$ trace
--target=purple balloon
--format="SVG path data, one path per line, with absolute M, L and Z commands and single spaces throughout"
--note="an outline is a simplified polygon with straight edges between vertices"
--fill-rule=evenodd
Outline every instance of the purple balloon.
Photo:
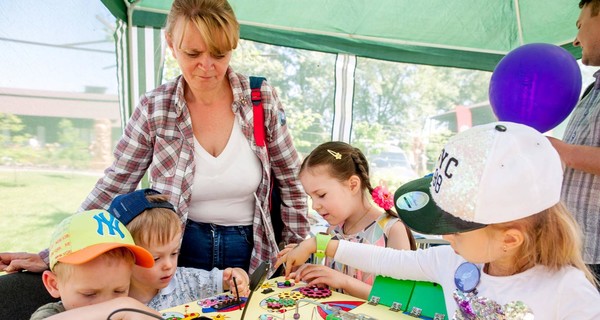
M 578 65 L 574 57 L 566 50 L 556 45 L 541 43 L 525 44 L 509 52 L 497 65 L 490 80 L 489 95 L 490 104 L 498 120 L 521 123 L 532 127 L 543 133 L 557 126 L 568 116 L 576 105 L 581 91 L 582 79 Z

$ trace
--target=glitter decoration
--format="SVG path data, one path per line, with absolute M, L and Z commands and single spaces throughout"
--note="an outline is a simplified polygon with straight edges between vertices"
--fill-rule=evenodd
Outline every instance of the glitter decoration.
M 455 314 L 453 319 L 460 320 L 533 320 L 534 316 L 530 308 L 521 301 L 516 301 L 510 302 L 503 306 L 488 298 L 477 296 L 477 291 L 465 293 L 457 289 L 454 291 L 453 296 L 458 305 L 458 309 Z
M 453 297 L 457 304 L 458 308 L 456 311 L 453 319 L 458 320 L 533 320 L 533 314 L 530 309 L 523 302 L 519 301 L 511 302 L 503 306 L 492 300 L 485 297 L 479 297 L 478 292 L 476 288 L 479 283 L 480 277 L 480 270 L 475 264 L 468 262 L 464 262 L 455 271 L 454 277 L 457 288 L 453 293 Z
M 450 139 L 439 157 L 430 191 L 436 204 L 445 211 L 453 214 L 459 218 L 468 221 L 474 221 L 477 211 L 477 196 L 481 178 L 485 168 L 494 139 L 494 135 L 482 134 L 476 128 L 464 132 Z
M 504 307 L 507 319 L 528 320 L 534 320 L 534 315 L 529 307 L 521 301 L 515 301 L 508 304 Z

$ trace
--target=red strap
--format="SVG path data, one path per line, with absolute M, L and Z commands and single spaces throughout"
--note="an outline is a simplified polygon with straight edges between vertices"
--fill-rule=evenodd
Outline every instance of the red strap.
M 251 88 L 251 98 L 253 105 L 253 112 L 254 134 L 255 140 L 257 146 L 261 147 L 265 146 L 265 138 L 264 115 L 264 111 L 262 101 L 260 88 Z
M 265 133 L 264 116 L 264 112 L 262 98 L 260 88 L 264 78 L 250 77 L 251 89 L 251 98 L 253 106 L 253 113 L 254 135 L 257 146 L 261 147 L 265 146 Z M 269 199 L 272 199 L 272 195 L 274 183 L 273 176 L 270 181 L 270 188 L 271 194 L 269 195 Z M 269 213 L 272 209 L 272 203 L 273 202 L 269 201 Z M 268 157 L 268 150 L 267 155 Z

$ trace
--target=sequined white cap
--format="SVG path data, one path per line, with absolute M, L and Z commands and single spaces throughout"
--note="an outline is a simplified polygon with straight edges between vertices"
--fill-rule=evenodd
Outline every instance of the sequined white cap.
M 559 202 L 563 176 L 562 166 L 559 155 L 547 138 L 533 128 L 520 124 L 508 122 L 496 122 L 473 127 L 449 139 L 438 159 L 433 176 L 423 178 L 406 184 L 399 188 L 395 195 L 396 208 L 400 216 L 408 226 L 419 232 L 433 234 L 444 234 L 477 229 L 489 224 L 507 222 L 533 215 L 553 206 Z

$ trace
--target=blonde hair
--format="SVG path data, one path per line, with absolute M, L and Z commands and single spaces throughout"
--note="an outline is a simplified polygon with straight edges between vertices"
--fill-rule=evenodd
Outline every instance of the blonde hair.
M 175 212 L 167 208 L 153 208 L 145 210 L 125 226 L 131 234 L 136 244 L 146 248 L 150 246 L 159 246 L 164 245 L 171 241 L 176 236 L 182 233 L 183 227 L 181 220 Z M 169 198 L 167 195 L 159 194 L 145 196 L 149 202 L 167 202 Z
M 125 247 L 118 247 L 105 252 L 91 260 L 101 259 L 106 261 L 106 265 L 116 261 L 124 261 L 132 265 L 135 263 L 135 257 L 132 251 Z M 52 271 L 59 279 L 64 280 L 68 280 L 72 274 L 79 264 L 73 264 L 67 263 L 57 262 Z
M 184 28 L 187 23 L 192 22 L 198 29 L 202 38 L 206 44 L 210 54 L 214 56 L 221 56 L 236 48 L 239 40 L 239 24 L 234 13 L 232 8 L 228 2 L 224 0 L 174 0 L 170 11 L 167 18 L 165 30 L 166 34 L 172 37 L 174 28 L 177 23 L 184 23 Z M 182 33 L 181 38 L 173 42 L 180 48 L 185 33 Z
M 582 271 L 592 284 L 597 285 L 597 281 L 583 260 L 582 254 L 583 242 L 582 232 L 571 214 L 561 202 L 537 214 L 521 219 L 505 223 L 490 225 L 492 229 L 500 230 L 517 229 L 523 233 L 525 239 L 515 255 L 515 274 L 524 271 L 536 265 L 542 265 L 552 270 L 556 271 L 566 266 L 572 266 Z

